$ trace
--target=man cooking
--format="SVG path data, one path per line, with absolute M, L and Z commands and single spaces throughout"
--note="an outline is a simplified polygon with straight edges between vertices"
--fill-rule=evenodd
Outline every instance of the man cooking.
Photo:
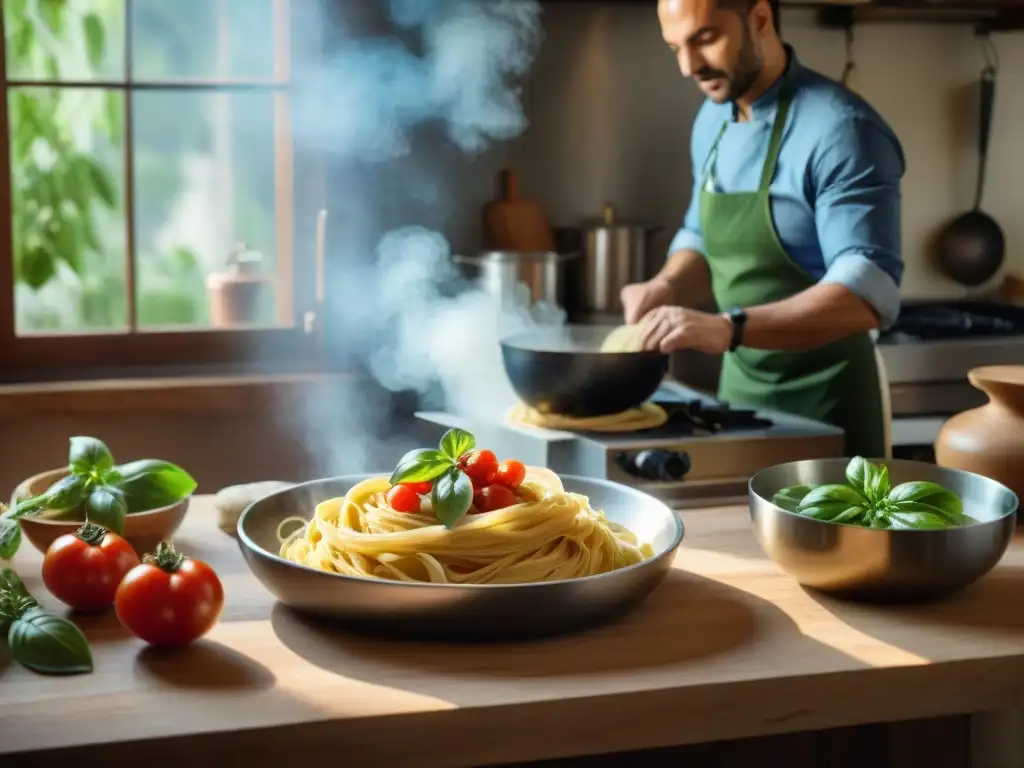
M 683 226 L 674 239 L 665 265 L 653 280 L 624 287 L 622 297 L 627 323 L 643 322 L 645 348 L 669 352 L 688 348 L 724 356 L 718 395 L 727 402 L 775 408 L 839 426 L 845 430 L 847 455 L 884 456 L 884 430 L 881 393 L 870 329 L 888 327 L 898 315 L 903 267 L 900 249 L 901 179 L 906 167 L 901 145 L 889 126 L 867 103 L 840 84 L 804 66 L 778 36 L 768 0 L 659 0 L 658 11 L 663 36 L 685 77 L 692 77 L 706 97 L 692 128 L 693 195 Z M 692 309 L 709 296 L 709 288 L 721 315 Z

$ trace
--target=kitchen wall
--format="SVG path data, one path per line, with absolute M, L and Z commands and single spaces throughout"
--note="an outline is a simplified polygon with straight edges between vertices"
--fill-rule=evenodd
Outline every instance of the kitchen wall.
M 452 214 L 445 227 L 457 250 L 467 251 L 479 246 L 479 206 L 494 194 L 493 176 L 504 163 L 519 167 L 523 192 L 544 202 L 556 223 L 570 223 L 597 213 L 603 201 L 613 201 L 622 213 L 674 227 L 681 221 L 689 197 L 690 169 L 688 146 L 691 123 L 701 99 L 695 86 L 680 77 L 673 58 L 662 43 L 653 4 L 550 3 L 545 7 L 545 41 L 523 96 L 531 125 L 520 139 L 495 149 L 472 163 L 453 158 L 448 183 L 452 188 Z M 855 55 L 859 71 L 858 89 L 889 120 L 902 140 L 909 164 L 904 185 L 904 249 L 907 267 L 903 291 L 907 298 L 954 297 L 968 292 L 935 273 L 928 263 L 928 241 L 943 222 L 971 205 L 976 166 L 976 84 L 983 62 L 981 47 L 969 25 L 865 24 L 856 29 Z M 1016 145 L 1014 125 L 1024 118 L 1024 73 L 1024 47 L 1024 33 L 994 36 L 1001 63 L 985 208 L 1002 224 L 1008 240 L 1008 267 L 1024 270 L 1024 216 L 1015 202 L 1024 170 L 1024 156 Z M 783 37 L 794 45 L 805 64 L 838 78 L 845 62 L 844 33 L 817 27 L 814 11 L 783 7 Z

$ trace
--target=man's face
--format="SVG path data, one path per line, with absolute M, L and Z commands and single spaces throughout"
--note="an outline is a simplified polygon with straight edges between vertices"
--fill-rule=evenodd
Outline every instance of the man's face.
M 692 77 L 703 92 L 716 103 L 725 103 L 739 98 L 750 89 L 760 72 L 762 61 L 748 14 L 718 7 L 716 0 L 659 0 L 658 11 L 663 37 L 676 56 L 682 75 Z

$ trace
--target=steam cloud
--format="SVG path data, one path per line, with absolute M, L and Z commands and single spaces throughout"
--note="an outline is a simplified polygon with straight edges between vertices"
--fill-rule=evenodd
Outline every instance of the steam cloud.
M 441 123 L 448 138 L 464 152 L 478 154 L 492 142 L 514 138 L 527 127 L 516 80 L 529 70 L 540 42 L 540 7 L 536 0 L 390 0 L 390 18 L 397 31 L 392 37 L 352 37 L 317 71 L 296 73 L 299 89 L 294 97 L 296 144 L 342 161 L 372 163 L 402 158 L 412 152 L 412 136 L 419 127 Z M 348 262 L 347 273 L 327 291 L 341 306 L 344 340 L 350 352 L 354 344 L 378 382 L 391 391 L 416 391 L 423 399 L 439 387 L 444 401 L 423 404 L 446 408 L 472 418 L 497 420 L 515 400 L 503 369 L 498 338 L 533 326 L 564 323 L 565 316 L 558 308 L 528 305 L 528 296 L 501 301 L 462 280 L 443 235 L 410 222 L 380 239 L 371 275 L 338 253 L 328 226 L 328 257 L 332 262 Z M 320 472 L 334 474 L 380 470 L 410 446 L 400 438 L 389 437 L 379 404 L 350 384 L 345 392 L 324 392 L 296 403 L 304 444 L 323 460 Z

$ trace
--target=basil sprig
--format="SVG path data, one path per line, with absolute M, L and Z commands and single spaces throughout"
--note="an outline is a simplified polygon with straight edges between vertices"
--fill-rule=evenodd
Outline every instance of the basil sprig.
M 171 505 L 189 496 L 198 485 L 193 477 L 181 467 L 163 460 L 144 459 L 117 466 L 108 447 L 99 439 L 86 436 L 70 437 L 68 461 L 69 474 L 54 483 L 44 492 L 34 497 L 14 500 L 13 507 L 0 515 L 0 557 L 10 560 L 21 545 L 21 530 L 17 520 L 22 516 L 37 515 L 48 510 L 59 514 L 83 510 L 86 520 L 123 535 L 126 515 Z
M 883 529 L 909 529 L 920 530 L 943 529 L 967 525 L 977 522 L 964 513 L 962 500 L 958 495 L 938 484 L 922 481 L 908 482 L 890 488 L 888 467 L 874 464 L 861 457 L 854 457 L 846 467 L 846 484 L 799 485 L 783 488 L 773 496 L 772 503 L 785 510 L 823 521 Z
M 30 669 L 43 674 L 76 674 L 92 672 L 93 667 L 92 653 L 88 641 L 77 626 L 67 619 L 48 613 L 31 595 L 13 570 L 4 568 L 0 573 L 0 638 L 5 634 L 12 659 Z
M 458 467 L 458 459 L 475 447 L 475 437 L 470 433 L 460 429 L 450 429 L 441 438 L 438 449 L 417 449 L 404 454 L 390 478 L 391 484 L 433 481 L 430 498 L 434 513 L 440 522 L 451 530 L 472 506 L 473 488 L 469 476 Z

